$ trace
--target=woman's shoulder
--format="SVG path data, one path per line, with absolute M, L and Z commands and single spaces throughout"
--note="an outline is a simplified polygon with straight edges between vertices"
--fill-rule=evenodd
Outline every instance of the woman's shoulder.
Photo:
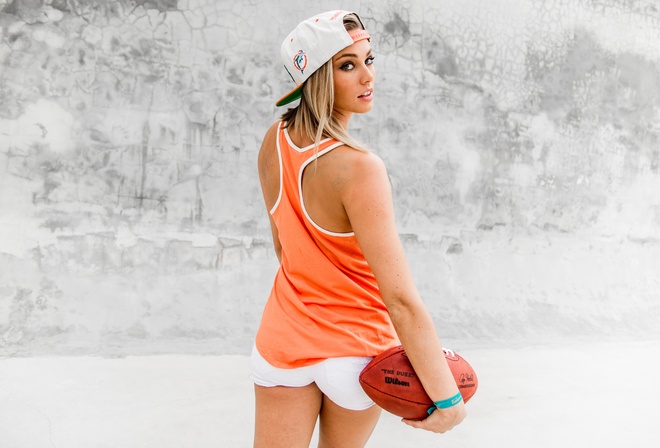
M 345 144 L 336 148 L 337 155 L 351 164 L 353 167 L 359 171 L 366 170 L 385 170 L 385 166 L 384 162 L 375 152 L 368 150 L 356 149 Z
M 262 142 L 260 152 L 267 150 L 276 146 L 276 142 L 278 130 L 280 125 L 280 121 L 276 121 L 269 127 L 264 136 Z
M 264 140 L 269 139 L 274 139 L 277 134 L 281 124 L 281 121 L 278 120 L 271 124 L 267 130 L 264 137 Z
M 351 196 L 359 193 L 365 189 L 369 189 L 378 184 L 389 182 L 385 165 L 382 159 L 378 155 L 371 151 L 358 150 L 346 145 L 341 145 L 330 152 L 326 163 L 320 163 L 318 167 L 325 169 L 329 179 L 332 179 L 332 188 L 339 190 L 344 194 L 348 193 Z M 324 155 L 321 159 L 327 158 Z
M 277 162 L 277 134 L 279 126 L 279 122 L 275 122 L 269 127 L 264 136 L 258 154 L 258 163 L 260 172 L 264 172 L 268 166 L 274 166 Z

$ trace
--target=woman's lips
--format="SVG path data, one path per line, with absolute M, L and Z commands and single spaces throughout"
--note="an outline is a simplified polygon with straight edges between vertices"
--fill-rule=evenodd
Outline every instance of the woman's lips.
M 369 89 L 362 94 L 358 96 L 359 99 L 366 100 L 371 100 L 373 96 L 373 89 Z

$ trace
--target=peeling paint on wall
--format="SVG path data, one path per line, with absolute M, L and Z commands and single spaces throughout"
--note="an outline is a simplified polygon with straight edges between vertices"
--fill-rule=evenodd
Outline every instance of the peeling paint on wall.
M 248 349 L 276 265 L 255 170 L 256 156 L 264 130 L 280 113 L 272 103 L 291 85 L 278 60 L 279 42 L 296 22 L 336 3 L 302 7 L 294 1 L 240 2 L 201 0 L 156 1 L 0 0 L 0 351 L 7 353 L 57 351 L 166 350 L 208 340 L 215 351 Z M 657 301 L 660 240 L 660 9 L 651 1 L 473 0 L 466 1 L 338 2 L 359 12 L 372 34 L 378 75 L 375 110 L 354 120 L 352 131 L 386 161 L 393 186 L 398 224 L 422 289 L 440 324 L 447 315 L 457 322 L 476 321 L 475 325 L 450 327 L 449 336 L 494 338 L 525 334 L 569 334 L 588 319 L 590 331 L 646 333 L 660 314 Z M 503 312 L 512 321 L 510 328 L 499 328 Z M 501 264 L 499 278 L 487 273 Z M 638 322 L 622 325 L 623 316 Z

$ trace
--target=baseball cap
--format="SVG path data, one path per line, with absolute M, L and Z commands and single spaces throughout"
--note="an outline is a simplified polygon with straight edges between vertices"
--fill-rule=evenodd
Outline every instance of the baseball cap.
M 358 41 L 371 38 L 365 29 L 358 29 L 349 32 L 344 28 L 343 19 L 347 14 L 354 14 L 363 28 L 362 21 L 356 13 L 342 10 L 334 10 L 313 16 L 299 23 L 293 31 L 286 37 L 281 46 L 281 57 L 285 68 L 297 86 L 277 101 L 276 106 L 282 106 L 301 98 L 302 84 L 317 70 L 332 58 L 336 53 Z

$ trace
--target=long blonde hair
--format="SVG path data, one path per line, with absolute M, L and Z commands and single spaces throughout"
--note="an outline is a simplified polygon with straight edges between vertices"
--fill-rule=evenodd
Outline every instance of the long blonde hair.
M 314 143 L 317 149 L 323 138 L 333 138 L 355 149 L 367 151 L 367 147 L 349 135 L 347 130 L 343 128 L 333 113 L 334 105 L 334 87 L 332 59 L 322 66 L 308 78 L 303 85 L 301 100 L 297 107 L 288 109 L 281 117 L 286 127 L 307 135 Z M 364 28 L 354 14 L 349 14 L 344 17 L 344 25 L 347 31 Z

